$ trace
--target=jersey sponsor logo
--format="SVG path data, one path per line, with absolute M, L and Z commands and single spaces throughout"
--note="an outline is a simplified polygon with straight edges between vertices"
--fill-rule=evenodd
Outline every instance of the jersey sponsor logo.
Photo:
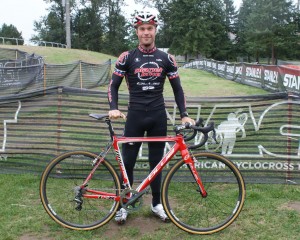
M 173 55 L 168 54 L 168 58 L 171 63 L 174 67 L 177 67 L 177 63 Z
M 123 52 L 119 57 L 116 63 L 116 65 L 125 65 L 125 63 L 128 57 L 129 52 L 127 51 L 125 52 Z
M 134 72 L 134 74 L 137 74 L 139 79 L 143 81 L 150 80 L 154 80 L 158 77 L 160 77 L 163 71 L 163 68 L 158 65 L 157 63 L 153 62 L 148 62 L 150 63 L 146 63 L 142 64 L 140 68 L 136 68 Z
M 142 89 L 144 91 L 148 90 L 152 90 L 156 88 L 153 86 L 143 86 Z
M 175 72 L 171 72 L 167 74 L 169 79 L 171 80 L 172 79 L 179 77 L 179 75 L 177 71 Z
M 140 62 L 142 60 L 140 58 L 136 58 L 135 57 L 134 62 Z
M 113 73 L 118 76 L 123 77 L 124 77 L 125 73 L 125 71 L 120 70 L 116 68 L 115 68 Z

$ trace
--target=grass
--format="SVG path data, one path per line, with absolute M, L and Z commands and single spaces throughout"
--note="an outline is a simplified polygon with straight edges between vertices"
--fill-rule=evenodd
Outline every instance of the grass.
M 0 48 L 4 48 L 17 49 L 26 52 L 30 54 L 35 54 L 41 56 L 43 56 L 45 63 L 50 64 L 66 64 L 81 60 L 81 61 L 90 63 L 99 64 L 106 62 L 109 59 L 116 59 L 116 57 L 96 52 L 89 51 L 85 50 L 73 49 L 60 48 L 50 47 L 25 46 L 7 45 L 1 45 L 0 43 Z
M 299 239 L 300 233 L 299 223 L 300 221 L 300 212 L 292 208 L 293 203 L 299 203 L 300 187 L 295 185 L 269 185 L 265 184 L 259 185 L 247 184 L 247 197 L 244 208 L 238 219 L 230 226 L 221 232 L 208 236 L 197 236 L 188 234 L 177 228 L 174 224 L 170 223 L 163 224 L 149 213 L 149 206 L 145 203 L 141 210 L 131 215 L 130 216 L 126 225 L 118 226 L 112 221 L 101 228 L 88 232 L 74 231 L 63 228 L 54 222 L 46 213 L 41 205 L 38 192 L 39 176 L 27 175 L 0 175 L 1 194 L 0 199 L 1 204 L 0 227 L 1 234 L 0 239 L 6 240 L 25 239 L 66 239 L 70 240 L 111 239 L 177 239 L 207 239 L 214 240 L 218 239 L 227 240 L 255 239 L 267 240 L 279 239 L 294 240 Z
M 180 74 L 183 88 L 187 97 L 207 97 L 218 96 L 220 97 L 241 95 L 239 96 L 248 95 L 266 94 L 266 91 L 258 88 L 251 87 L 232 81 L 223 79 L 219 77 L 214 75 L 211 73 L 200 70 L 188 69 L 184 69 L 180 68 L 179 72 Z M 170 84 L 166 84 L 167 95 L 172 96 L 172 91 L 169 85 Z
M 260 240 L 277 239 L 298 240 L 300 235 L 299 223 L 300 219 L 300 185 L 275 185 L 265 184 L 257 185 L 247 184 L 247 195 L 244 208 L 239 217 L 231 226 L 219 233 L 209 236 L 196 236 L 188 234 L 179 229 L 173 223 L 163 224 L 151 215 L 147 201 L 140 211 L 132 214 L 125 226 L 118 226 L 112 221 L 104 227 L 88 232 L 73 231 L 63 228 L 50 219 L 42 207 L 39 196 L 39 176 L 24 174 L 17 175 L 7 174 L 1 174 L 0 179 L 1 192 L 0 197 L 0 239 L 7 240 L 23 239 L 21 240 L 38 239 L 54 240 L 63 239 L 73 240 L 110 239 L 142 239 L 146 240 L 157 239 L 180 239 L 239 240 L 243 239 Z M 187 97 L 228 96 L 265 94 L 264 90 L 235 83 L 202 71 L 186 69 L 180 69 L 182 84 Z M 55 64 L 64 64 L 79 60 L 94 63 L 104 62 L 113 56 L 81 50 L 74 50 L 40 47 L 18 46 L 6 46 L 0 45 L 0 47 L 18 48 L 29 53 L 35 53 L 45 57 L 46 63 Z M 172 91 L 168 83 L 164 92 L 168 96 L 172 96 Z M 121 92 L 127 92 L 126 86 L 122 83 Z

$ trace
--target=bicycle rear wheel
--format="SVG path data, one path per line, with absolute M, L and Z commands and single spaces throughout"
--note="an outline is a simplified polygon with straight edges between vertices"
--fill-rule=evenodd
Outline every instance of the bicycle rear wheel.
M 183 230 L 193 234 L 211 234 L 222 230 L 231 224 L 238 216 L 242 209 L 245 199 L 245 184 L 242 176 L 239 170 L 231 161 L 220 155 L 213 153 L 204 152 L 193 155 L 196 160 L 195 166 L 207 192 L 207 197 L 203 198 L 199 191 L 199 188 L 187 166 L 183 160 L 180 161 L 173 166 L 167 174 L 162 185 L 162 202 L 165 210 L 170 219 L 175 225 Z
M 79 151 L 74 152 L 68 152 L 59 156 L 51 161 L 46 168 L 41 177 L 40 186 L 40 197 L 43 205 L 46 211 L 56 222 L 65 227 L 76 230 L 89 230 L 97 228 L 107 223 L 114 215 L 119 205 L 119 202 L 106 198 L 89 198 L 81 197 L 82 202 L 81 209 L 76 208 L 78 205 L 75 200 L 76 192 L 76 187 L 81 186 L 93 168 L 92 164 L 97 155 L 89 152 Z M 117 174 L 113 167 L 109 162 L 105 160 L 99 166 L 88 183 L 87 188 L 108 193 L 113 194 L 118 196 L 121 188 L 119 179 Z

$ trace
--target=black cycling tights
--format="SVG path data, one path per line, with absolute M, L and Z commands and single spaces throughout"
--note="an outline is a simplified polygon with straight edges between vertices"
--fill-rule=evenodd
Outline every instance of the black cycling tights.
M 135 110 L 128 110 L 127 120 L 125 125 L 124 136 L 129 137 L 143 137 L 146 131 L 147 135 L 145 136 L 166 136 L 167 132 L 167 118 L 165 109 L 160 110 L 151 111 Z M 127 143 L 122 145 L 122 154 L 125 166 L 128 176 L 131 186 L 134 179 L 133 174 L 134 168 L 141 143 Z M 148 145 L 149 150 L 149 154 L 148 159 L 149 159 L 150 171 L 154 169 L 161 159 L 163 155 L 165 143 L 163 142 L 149 142 Z M 152 201 L 153 207 L 160 203 L 160 194 L 162 174 L 161 172 L 153 181 L 150 185 L 151 187 L 153 197 Z

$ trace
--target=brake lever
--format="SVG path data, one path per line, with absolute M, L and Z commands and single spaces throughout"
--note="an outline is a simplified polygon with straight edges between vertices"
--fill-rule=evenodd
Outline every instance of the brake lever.
M 199 126 L 203 127 L 204 126 L 203 122 L 203 118 L 200 118 L 196 121 L 195 126 L 199 127 Z

